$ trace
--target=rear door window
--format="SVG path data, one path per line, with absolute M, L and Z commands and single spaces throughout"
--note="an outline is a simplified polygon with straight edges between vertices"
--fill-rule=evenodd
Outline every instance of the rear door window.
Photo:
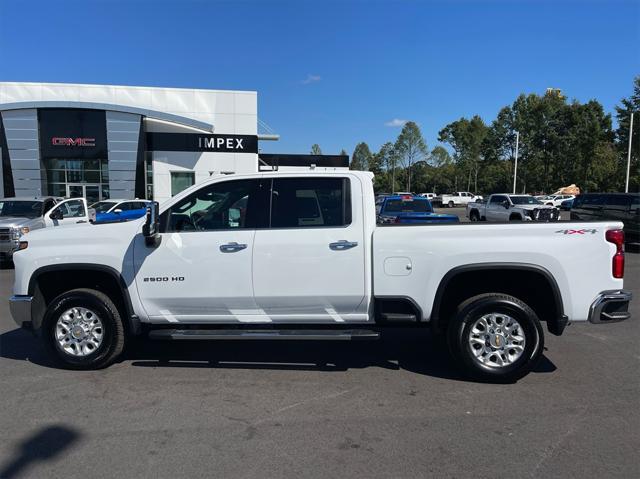
M 272 228 L 325 227 L 339 227 L 349 225 L 351 221 L 351 208 L 349 178 L 283 178 L 273 180 L 271 199 L 271 215 L 270 224 Z

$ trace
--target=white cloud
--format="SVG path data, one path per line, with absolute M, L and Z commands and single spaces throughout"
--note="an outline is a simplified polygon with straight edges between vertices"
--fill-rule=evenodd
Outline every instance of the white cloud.
M 392 120 L 384 123 L 385 126 L 390 127 L 401 127 L 405 125 L 408 121 L 409 120 L 407 120 L 395 118 Z
M 307 79 L 302 80 L 302 82 L 301 83 L 306 85 L 311 83 L 318 82 L 321 80 L 321 76 L 317 75 L 308 74 L 306 78 Z

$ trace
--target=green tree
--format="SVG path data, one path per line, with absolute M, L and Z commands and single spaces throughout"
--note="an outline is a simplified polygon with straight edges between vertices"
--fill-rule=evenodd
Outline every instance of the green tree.
M 454 158 L 458 166 L 463 170 L 467 172 L 467 189 L 471 189 L 471 182 L 473 177 L 474 185 L 474 190 L 478 192 L 478 183 L 477 178 L 484 155 L 485 141 L 487 138 L 490 130 L 479 116 L 476 115 L 469 120 L 464 117 L 447 125 L 439 133 L 439 141 L 450 144 L 454 151 Z
M 368 171 L 372 156 L 371 152 L 368 146 L 365 142 L 361 142 L 356 146 L 351 159 L 350 169 L 364 171 Z
M 434 147 L 429 156 L 429 161 L 432 166 L 437 167 L 441 167 L 452 163 L 452 158 L 448 151 L 442 146 L 438 145 L 438 146 Z
M 411 191 L 412 171 L 413 165 L 418 162 L 427 160 L 428 156 L 428 151 L 426 143 L 416 122 L 409 121 L 404 126 L 394 145 L 394 149 L 398 162 L 406 171 L 406 191 Z
M 376 182 L 377 185 L 381 185 L 379 189 L 391 192 L 395 191 L 397 159 L 394 149 L 394 145 L 390 142 L 385 142 L 376 155 L 376 162 L 384 170 L 384 177 L 380 182 Z
M 626 177 L 627 160 L 628 156 L 629 142 L 630 121 L 631 113 L 634 112 L 634 125 L 631 152 L 630 179 L 629 186 L 629 191 L 636 192 L 640 191 L 640 75 L 634 79 L 633 92 L 630 97 L 621 99 L 621 105 L 616 106 L 616 115 L 618 122 L 618 127 L 616 131 L 616 144 L 619 157 L 619 164 L 617 177 L 619 181 L 616 187 L 622 191 Z
M 311 148 L 311 150 L 310 154 L 313 155 L 322 155 L 322 152 L 320 146 L 317 144 L 313 144 Z

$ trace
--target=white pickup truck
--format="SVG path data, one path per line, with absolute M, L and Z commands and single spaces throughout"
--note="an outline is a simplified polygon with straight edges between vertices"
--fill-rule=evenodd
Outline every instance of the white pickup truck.
M 447 207 L 452 208 L 456 206 L 466 206 L 470 202 L 484 199 L 483 197 L 469 192 L 454 192 L 454 193 L 438 195 L 430 199 L 435 206 L 442 207 Z
M 466 214 L 470 221 L 491 221 L 495 222 L 518 221 L 556 221 L 560 220 L 560 213 L 558 209 L 550 205 L 545 204 L 530 195 L 504 194 L 494 194 L 489 197 L 486 203 L 482 202 L 467 203 Z
M 15 255 L 15 285 L 9 308 L 17 324 L 37 332 L 52 355 L 68 368 L 90 369 L 108 366 L 122 354 L 127 335 L 145 334 L 154 339 L 176 340 L 247 339 L 302 339 L 321 340 L 374 339 L 395 326 L 430 327 L 446 339 L 454 358 L 473 376 L 497 381 L 514 380 L 529 372 L 544 351 L 543 321 L 551 334 L 560 335 L 569 321 L 613 322 L 627 319 L 631 294 L 623 289 L 623 226 L 621 222 L 568 223 L 377 226 L 371 173 L 355 172 L 270 173 L 217 177 L 191 187 L 159 207 L 154 202 L 144 218 L 123 223 L 82 225 L 31 232 L 21 238 L 20 249 Z

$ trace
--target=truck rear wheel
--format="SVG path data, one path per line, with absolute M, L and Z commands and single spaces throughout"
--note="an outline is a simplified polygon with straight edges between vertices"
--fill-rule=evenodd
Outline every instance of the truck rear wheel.
M 455 205 L 453 201 L 449 201 L 448 203 L 448 207 L 451 208 L 453 208 Z
M 480 216 L 478 211 L 476 210 L 472 210 L 469 215 L 470 221 L 475 222 L 480 221 Z
M 103 368 L 113 363 L 123 351 L 125 338 L 123 324 L 118 310 L 112 301 L 103 293 L 90 289 L 75 289 L 63 293 L 53 300 L 46 310 L 42 328 L 42 337 L 45 345 L 59 363 L 70 369 L 86 370 Z
M 512 382 L 528 374 L 535 366 L 541 357 L 544 346 L 543 330 L 535 312 L 525 303 L 514 297 L 497 293 L 487 293 L 470 298 L 459 305 L 454 316 L 448 324 L 447 334 L 450 352 L 454 358 L 469 375 L 477 379 L 501 382 Z

